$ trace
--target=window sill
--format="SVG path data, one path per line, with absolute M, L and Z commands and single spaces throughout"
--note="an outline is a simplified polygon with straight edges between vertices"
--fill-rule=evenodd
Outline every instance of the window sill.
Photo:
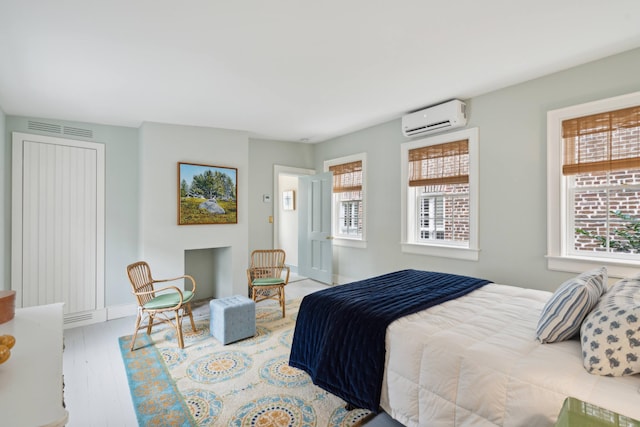
M 446 246 L 430 245 L 407 243 L 402 243 L 402 252 L 405 253 L 433 256 L 472 261 L 478 261 L 479 257 L 479 249 L 473 249 L 460 247 Z
M 632 276 L 639 273 L 640 268 L 640 262 L 630 261 L 615 260 L 602 258 L 594 258 L 571 256 L 556 256 L 546 255 L 549 270 L 577 273 L 581 273 L 585 271 L 603 266 L 607 267 L 608 277 L 624 278 Z
M 336 246 L 348 247 L 361 248 L 366 248 L 367 246 L 367 242 L 363 240 L 355 239 L 344 238 L 338 237 L 334 237 L 333 241 L 333 245 Z

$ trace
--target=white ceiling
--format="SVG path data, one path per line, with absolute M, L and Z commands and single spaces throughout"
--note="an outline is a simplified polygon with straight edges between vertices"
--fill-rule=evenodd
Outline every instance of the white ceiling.
M 392 119 L 414 110 L 452 98 L 464 99 L 640 46 L 640 0 L 183 0 L 0 0 L 0 105 L 6 114 L 137 127 L 144 121 L 246 130 L 250 136 L 283 140 L 317 142 Z

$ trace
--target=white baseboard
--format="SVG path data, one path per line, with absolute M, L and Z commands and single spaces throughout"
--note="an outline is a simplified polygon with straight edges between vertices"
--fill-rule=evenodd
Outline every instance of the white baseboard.
M 76 313 L 69 313 L 64 315 L 64 329 L 66 329 L 99 323 L 119 318 L 135 316 L 137 312 L 137 306 L 134 304 L 129 304 L 125 305 L 120 305 L 99 309 Z
M 133 304 L 125 304 L 112 306 L 102 309 L 80 313 L 76 313 L 65 315 L 64 324 L 64 328 L 69 328 L 86 325 L 127 317 L 136 316 L 137 312 L 137 305 Z
M 83 326 L 103 322 L 107 320 L 107 309 L 98 309 L 96 310 L 88 311 L 76 313 L 69 313 L 64 315 L 64 319 L 63 323 L 64 329 L 75 328 L 73 327 Z
M 334 275 L 333 278 L 333 285 L 340 285 L 350 283 L 358 280 L 348 277 L 338 275 Z
M 134 316 L 137 314 L 137 305 L 133 304 L 127 304 L 125 305 L 120 305 L 112 306 L 107 308 L 107 320 L 111 320 L 119 318 Z

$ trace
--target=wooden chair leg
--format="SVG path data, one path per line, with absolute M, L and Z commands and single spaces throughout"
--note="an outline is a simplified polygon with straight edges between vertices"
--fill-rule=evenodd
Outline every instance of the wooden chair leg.
M 282 309 L 282 313 L 283 319 L 285 316 L 285 301 L 284 286 L 283 286 L 279 288 L 280 304 Z
M 154 320 L 154 314 L 149 314 L 149 318 L 147 328 L 147 335 L 150 335 L 151 333 L 152 328 Z
M 176 318 L 176 323 L 175 325 L 179 348 L 183 349 L 184 348 L 184 344 L 182 330 L 181 320 L 182 316 L 180 315 L 179 310 L 176 310 L 175 314 Z
M 191 304 L 192 303 L 188 303 L 187 305 L 188 313 L 190 320 L 193 332 L 196 332 L 196 328 L 192 313 Z
M 137 335 L 138 330 L 140 326 L 141 320 L 141 313 L 138 309 L 138 312 L 136 320 L 135 328 L 131 343 L 130 350 L 131 351 L 133 351 L 135 342 Z

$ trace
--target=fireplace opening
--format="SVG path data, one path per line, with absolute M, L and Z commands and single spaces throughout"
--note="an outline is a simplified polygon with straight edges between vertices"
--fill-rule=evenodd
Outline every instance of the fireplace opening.
M 206 300 L 214 298 L 221 298 L 233 295 L 232 253 L 231 247 L 217 247 L 213 248 L 193 249 L 184 251 L 184 258 L 185 274 L 191 275 L 197 283 L 196 300 Z

